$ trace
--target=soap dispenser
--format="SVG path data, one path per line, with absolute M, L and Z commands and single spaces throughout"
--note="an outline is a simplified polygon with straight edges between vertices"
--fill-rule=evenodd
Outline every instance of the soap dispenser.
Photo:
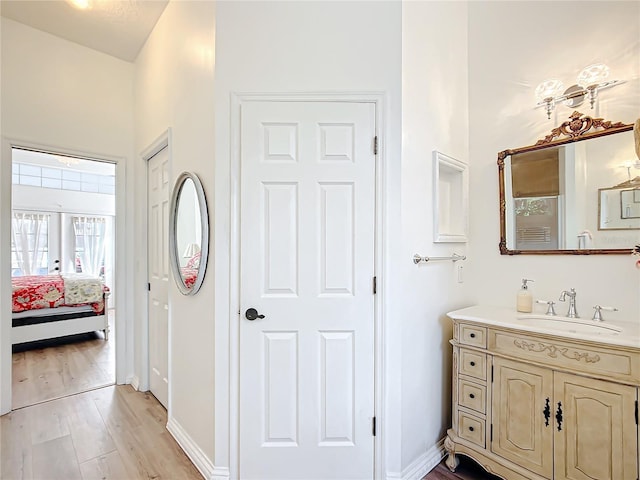
M 531 293 L 529 292 L 527 282 L 533 282 L 533 280 L 527 279 L 522 279 L 522 285 L 520 290 L 517 295 L 517 311 L 525 313 L 531 313 L 533 309 L 533 298 Z

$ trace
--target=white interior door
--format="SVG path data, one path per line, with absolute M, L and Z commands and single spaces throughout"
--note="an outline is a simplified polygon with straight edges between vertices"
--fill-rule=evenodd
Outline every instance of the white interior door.
M 374 301 L 373 292 L 375 228 L 375 105 L 368 103 L 313 102 L 264 102 L 242 104 L 241 119 L 240 439 L 240 479 L 373 479 L 374 443 L 372 428 L 374 410 Z M 252 307 L 265 318 L 248 319 Z
M 169 159 L 168 148 L 165 147 L 148 161 L 148 268 L 149 290 L 148 301 L 150 390 L 157 399 L 167 408 L 168 402 L 168 293 L 169 271 L 168 238 L 169 198 Z

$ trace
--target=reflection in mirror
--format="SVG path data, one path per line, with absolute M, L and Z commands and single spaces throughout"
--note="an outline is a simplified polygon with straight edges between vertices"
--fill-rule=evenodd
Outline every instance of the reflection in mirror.
M 640 177 L 636 177 L 611 188 L 605 188 L 599 189 L 599 205 L 598 228 L 601 230 L 636 230 L 640 229 Z
M 621 219 L 631 219 L 640 218 L 640 189 L 632 189 L 628 190 L 620 190 L 621 202 Z
M 193 180 L 188 177 L 183 184 L 180 194 L 177 208 L 176 219 L 176 246 L 177 250 L 180 254 L 179 260 L 181 269 L 188 268 L 197 270 L 199 264 L 199 260 L 201 248 L 201 235 L 202 227 L 200 218 L 198 201 Z M 187 282 L 186 274 L 183 270 L 183 279 Z
M 635 158 L 632 125 L 608 122 L 583 116 L 576 111 L 570 119 L 534 145 L 500 152 L 498 159 L 501 202 L 500 221 L 500 251 L 504 254 L 536 253 L 540 254 L 557 253 L 585 254 L 590 253 L 629 253 L 631 248 L 640 241 L 639 223 L 640 219 L 640 203 L 634 203 L 635 198 L 640 199 L 640 183 L 634 186 L 630 172 Z
M 208 244 L 208 216 L 204 191 L 198 178 L 195 174 L 184 172 L 178 179 L 175 186 L 172 201 L 170 224 L 170 251 L 173 273 L 180 291 L 184 294 L 195 294 L 201 286 L 206 267 Z

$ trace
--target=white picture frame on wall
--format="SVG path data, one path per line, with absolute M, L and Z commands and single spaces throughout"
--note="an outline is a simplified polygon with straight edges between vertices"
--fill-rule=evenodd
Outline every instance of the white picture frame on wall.
M 435 243 L 466 243 L 468 239 L 468 199 L 469 195 L 468 172 L 468 164 L 435 150 L 433 150 L 433 227 Z

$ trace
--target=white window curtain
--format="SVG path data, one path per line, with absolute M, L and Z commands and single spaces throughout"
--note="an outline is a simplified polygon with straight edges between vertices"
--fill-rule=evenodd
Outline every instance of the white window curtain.
M 93 276 L 97 276 L 101 274 L 101 270 L 104 263 L 105 251 L 106 223 L 106 219 L 102 217 L 73 216 L 72 220 L 74 231 L 74 238 L 75 242 L 74 249 L 80 260 L 82 272 Z
M 16 259 L 18 266 L 21 271 L 22 275 L 34 275 L 38 274 L 41 267 L 47 268 L 47 263 L 46 255 L 48 248 L 48 229 L 49 215 L 45 214 L 27 213 L 14 212 L 12 219 L 12 240 L 14 244 Z

